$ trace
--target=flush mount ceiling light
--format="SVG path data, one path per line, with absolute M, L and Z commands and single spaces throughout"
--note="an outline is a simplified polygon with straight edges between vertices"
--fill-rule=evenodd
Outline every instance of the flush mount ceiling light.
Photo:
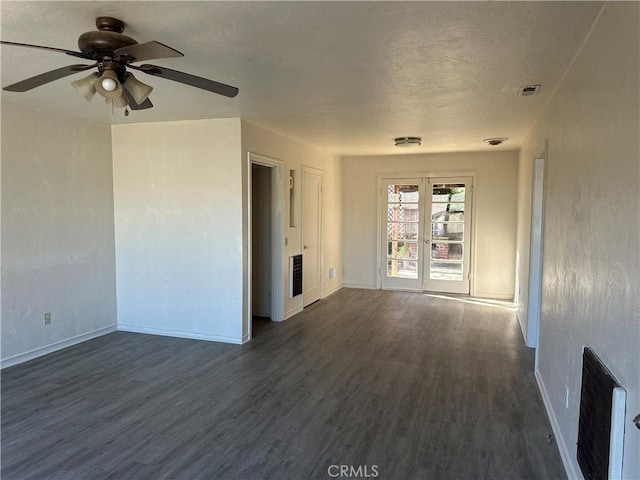
M 406 147 L 417 146 L 421 145 L 421 137 L 399 137 L 394 139 L 395 145 L 395 146 L 400 147 Z
M 496 146 L 501 144 L 508 140 L 508 138 L 502 137 L 497 137 L 493 138 L 490 138 L 484 139 L 484 142 L 492 146 Z

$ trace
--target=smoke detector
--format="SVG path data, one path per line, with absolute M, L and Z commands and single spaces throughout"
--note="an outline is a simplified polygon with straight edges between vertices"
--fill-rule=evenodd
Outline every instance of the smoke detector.
M 493 138 L 490 138 L 484 139 L 484 142 L 492 146 L 497 146 L 503 143 L 508 140 L 508 138 L 502 137 L 497 137 Z
M 535 85 L 528 85 L 520 87 L 519 92 L 519 96 L 531 96 L 536 95 L 539 91 L 542 85 L 538 84 L 533 84 Z
M 421 137 L 399 137 L 394 139 L 395 145 L 395 146 L 400 147 L 410 147 L 415 145 L 417 146 L 421 145 Z

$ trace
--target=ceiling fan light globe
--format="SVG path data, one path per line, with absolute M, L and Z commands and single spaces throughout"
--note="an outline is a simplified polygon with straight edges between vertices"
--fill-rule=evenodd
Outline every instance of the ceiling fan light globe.
M 102 79 L 101 83 L 104 90 L 108 91 L 112 91 L 116 89 L 117 86 L 116 81 L 110 78 L 104 78 L 106 79 Z
M 131 74 L 129 75 L 123 84 L 124 87 L 131 96 L 136 103 L 140 105 L 147 99 L 153 90 L 153 87 L 145 84 L 137 79 Z
M 123 88 L 118 80 L 118 76 L 116 72 L 112 70 L 105 70 L 99 80 L 96 84 L 96 91 L 105 98 L 110 99 L 119 98 L 122 94 Z
M 85 99 L 90 102 L 94 96 L 96 92 L 96 84 L 99 74 L 94 72 L 88 76 L 77 81 L 71 82 L 74 87 L 78 92 L 82 94 Z

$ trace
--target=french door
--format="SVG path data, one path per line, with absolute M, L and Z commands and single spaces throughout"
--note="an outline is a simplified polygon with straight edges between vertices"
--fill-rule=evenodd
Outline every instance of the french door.
M 440 177 L 435 178 L 385 179 L 382 187 L 383 200 L 381 285 L 386 289 L 421 290 L 449 293 L 470 294 L 470 269 L 472 177 Z
M 424 197 L 424 181 L 420 178 L 415 179 L 385 179 L 382 189 L 383 200 L 382 243 L 382 288 L 389 289 L 422 290 L 423 255 L 422 234 L 423 227 L 422 210 L 421 204 Z
M 459 178 L 428 178 L 428 193 L 425 203 L 426 207 L 427 227 L 425 234 L 425 244 L 429 252 L 424 263 L 424 290 L 440 292 L 470 294 L 470 288 L 471 205 L 472 185 L 472 180 L 469 176 Z

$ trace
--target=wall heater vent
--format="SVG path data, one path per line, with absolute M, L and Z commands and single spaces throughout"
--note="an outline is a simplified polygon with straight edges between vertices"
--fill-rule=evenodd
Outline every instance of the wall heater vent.
M 302 269 L 303 255 L 296 255 L 289 257 L 289 298 L 293 298 L 301 294 L 302 294 Z
M 529 85 L 523 86 L 519 88 L 519 95 L 522 96 L 531 96 L 536 95 L 539 91 L 542 85 L 538 84 L 534 84 L 536 85 Z
M 591 348 L 585 347 L 583 354 L 582 382 L 580 404 L 577 450 L 577 459 L 586 480 L 607 480 L 622 479 L 622 465 L 626 393 L 606 367 L 596 355 Z

